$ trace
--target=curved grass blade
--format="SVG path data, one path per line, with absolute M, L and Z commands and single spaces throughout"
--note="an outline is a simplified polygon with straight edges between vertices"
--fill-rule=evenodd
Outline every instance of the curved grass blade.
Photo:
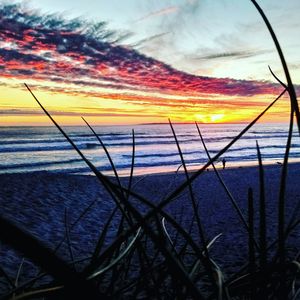
M 229 190 L 226 185 L 218 171 L 215 166 L 214 162 L 211 163 L 211 164 L 218 179 L 224 189 L 239 217 L 241 221 L 248 233 L 250 232 L 249 227 L 243 214 L 237 203 Z M 211 161 L 211 157 L 207 148 L 206 144 L 204 140 L 197 122 L 195 122 L 197 129 L 199 135 L 201 140 L 207 156 L 209 160 L 210 161 Z M 258 250 L 259 248 L 253 236 L 254 243 Z
M 127 200 L 129 199 L 130 193 L 132 187 L 133 175 L 134 170 L 135 156 L 135 133 L 133 128 L 132 131 L 132 157 L 130 173 L 128 185 L 127 190 L 128 188 L 129 193 L 127 193 Z
M 293 278 L 292 282 L 292 286 L 291 291 L 292 289 L 291 293 L 293 297 L 294 298 L 297 293 L 296 290 L 296 286 L 297 276 L 300 271 L 300 263 L 297 261 L 292 261 L 291 265 L 292 263 L 295 267 L 296 268 L 294 280 Z
M 299 287 L 296 293 L 295 291 L 295 295 L 294 293 L 292 300 L 296 300 L 299 299 L 300 295 L 300 289 Z
M 255 0 L 251 0 L 251 1 L 254 5 L 263 19 L 265 24 L 267 27 L 274 43 L 277 51 L 279 55 L 286 78 L 288 87 L 288 91 L 290 96 L 291 105 L 294 111 L 295 111 L 298 128 L 299 136 L 300 134 L 300 116 L 298 103 L 296 94 L 294 86 L 292 82 L 286 62 L 282 51 L 278 40 L 272 27 L 265 14 L 261 8 Z
M 108 219 L 100 235 L 94 251 L 92 256 L 90 264 L 93 265 L 94 265 L 99 254 L 103 246 L 106 236 L 109 226 L 117 210 L 117 207 L 115 207 Z
M 17 287 L 19 283 L 19 279 L 21 272 L 24 262 L 24 258 L 23 257 L 20 265 L 21 266 L 19 266 L 17 274 L 14 285 L 16 286 L 14 287 Z
M 216 263 L 212 260 L 211 261 L 212 265 L 217 278 L 216 282 L 217 288 L 217 299 L 220 300 L 224 299 L 223 296 L 223 291 L 224 287 L 223 285 L 224 281 L 224 277 L 223 274 L 221 270 Z
M 200 260 L 197 260 L 191 270 L 189 274 L 190 274 L 191 278 L 193 278 L 194 277 L 197 270 L 200 266 Z M 222 233 L 221 233 L 216 236 L 208 243 L 207 248 L 209 250 L 220 236 L 222 236 Z
M 65 232 L 67 243 L 68 248 L 70 256 L 71 262 L 71 266 L 72 264 L 75 270 L 76 270 L 74 263 L 74 257 L 71 243 L 70 232 L 69 223 L 68 221 L 67 208 L 65 208 L 64 216 Z
M 64 286 L 52 286 L 54 287 L 50 287 L 39 289 L 33 290 L 31 291 L 27 291 L 21 294 L 14 297 L 13 300 L 18 300 L 31 299 L 35 299 L 38 297 L 40 300 L 40 297 L 45 297 L 50 295 L 53 296 L 55 295 L 52 295 L 59 291 L 63 290 Z
M 103 149 L 105 153 L 113 171 L 118 184 L 120 187 L 120 188 L 122 187 L 120 179 L 117 171 L 113 161 L 110 154 L 102 140 L 99 136 L 91 126 L 85 119 L 84 117 L 81 117 L 82 119 L 86 124 L 92 132 L 96 138 L 99 142 Z
M 166 227 L 165 221 L 165 217 L 163 217 L 161 223 L 162 223 L 162 227 L 164 231 L 164 233 L 166 236 L 170 244 L 175 251 L 174 247 L 174 244 L 170 236 Z
M 252 188 L 248 188 L 248 221 L 249 225 L 248 244 L 248 251 L 249 261 L 248 270 L 251 277 L 252 278 L 256 268 L 255 267 L 255 255 L 254 234 L 254 213 L 253 196 L 253 192 Z M 255 288 L 253 280 L 251 280 L 250 287 L 250 295 L 254 300 L 255 298 Z
M 286 258 L 285 239 L 286 241 L 285 232 L 285 196 L 286 184 L 288 168 L 288 162 L 291 145 L 293 129 L 293 122 L 294 112 L 291 106 L 290 120 L 288 136 L 286 144 L 285 153 L 283 162 L 281 175 L 280 182 L 279 199 L 278 204 L 278 255 L 280 264 L 284 265 Z M 280 275 L 281 279 L 280 286 L 280 293 L 284 298 L 287 294 L 285 278 L 286 276 L 284 268 Z
M 276 75 L 272 70 L 270 66 L 268 66 L 269 70 L 272 75 L 282 86 L 284 88 L 288 90 L 288 86 L 283 82 L 280 80 L 278 76 L 276 76 Z
M 297 216 L 300 206 L 300 202 L 299 200 L 294 210 L 294 212 L 289 222 L 285 231 L 285 240 L 294 226 L 293 224 Z M 292 138 L 293 124 L 291 124 L 293 121 L 293 113 L 294 109 L 295 108 L 291 107 L 290 125 L 289 131 L 290 139 Z M 287 88 L 287 87 L 274 73 L 269 66 L 269 69 L 274 78 L 284 87 Z M 281 234 L 282 236 L 282 233 Z
M 56 127 L 63 135 L 78 154 L 96 176 L 99 181 L 101 182 L 124 216 L 130 221 L 130 218 L 124 208 L 120 200 L 124 200 L 125 200 L 123 196 L 123 189 L 121 185 L 119 190 L 113 188 L 113 185 L 111 181 L 105 176 L 100 172 L 97 169 L 83 154 L 76 145 L 65 132 L 60 126 L 47 111 L 36 97 L 29 87 L 25 82 L 24 84 L 33 97 L 45 113 L 50 119 Z M 123 205 L 124 203 L 127 207 L 131 205 L 127 202 L 123 201 Z
M 0 233 L 1 239 L 23 253 L 43 269 L 53 276 L 65 286 L 70 296 L 73 295 L 86 296 L 92 299 L 96 299 L 96 295 L 99 295 L 94 286 L 86 281 L 84 277 L 77 273 L 62 260 L 59 258 L 50 250 L 34 237 L 24 231 L 14 224 L 7 220 L 2 216 L 0 216 Z
M 266 217 L 265 196 L 265 190 L 264 175 L 264 171 L 263 167 L 261 154 L 258 142 L 256 141 L 257 154 L 258 158 L 259 166 L 259 176 L 260 198 L 260 222 L 259 226 L 260 236 L 260 265 L 261 269 L 265 268 L 265 267 L 267 263 L 267 250 L 266 229 Z
M 184 283 L 193 297 L 199 297 L 199 299 L 204 299 L 200 292 L 194 284 L 189 278 L 184 268 L 176 259 L 170 251 L 165 246 L 160 244 L 160 238 L 152 230 L 146 222 L 146 218 L 141 215 L 127 200 L 128 199 L 123 199 L 123 203 L 128 210 L 133 214 L 133 217 L 138 221 L 138 225 L 142 225 L 146 233 L 152 240 L 160 250 L 162 254 L 166 259 L 168 267 L 172 270 L 171 274 L 176 278 Z M 98 179 L 104 186 L 111 196 L 115 202 L 120 208 L 123 214 L 125 213 L 120 204 L 119 199 L 122 199 L 122 194 L 119 187 L 113 184 L 109 179 L 96 169 L 96 167 L 88 160 L 74 143 L 68 136 L 42 105 L 35 96 L 28 86 L 25 84 L 26 87 L 31 94 L 46 114 L 68 141 L 77 152 L 83 160 L 89 167 L 94 173 Z M 88 267 L 83 273 L 88 273 L 89 269 Z M 157 214 L 156 210 L 153 210 L 153 215 Z M 134 226 L 131 226 L 131 230 L 133 230 Z
M 26 287 L 29 287 L 33 285 L 36 281 L 37 280 L 45 276 L 47 274 L 40 272 L 39 271 L 35 277 L 36 278 L 31 279 L 15 288 L 8 294 L 7 293 L 7 297 L 11 296 L 14 293 L 18 292 Z M 70 226 L 69 230 L 71 231 L 74 226 L 81 220 L 95 203 L 96 203 L 97 199 L 95 199 L 89 204 L 77 218 Z M 53 251 L 55 254 L 64 242 L 66 238 L 66 234 L 65 233 L 63 237 L 61 240 L 54 249 Z
M 178 260 L 183 264 L 183 262 L 180 257 L 180 256 L 177 252 L 175 246 L 175 245 L 170 236 L 166 227 L 165 221 L 165 217 L 163 217 L 161 223 L 162 223 L 162 227 L 164 235 L 168 238 L 167 239 L 169 242 Z
M 224 153 L 242 136 L 277 102 L 287 90 L 283 90 L 281 94 L 266 107 L 253 121 L 249 124 L 228 144 L 204 166 L 190 177 L 190 181 L 195 180 L 212 162 L 216 160 Z M 179 194 L 187 187 L 188 183 L 184 182 L 164 200 L 160 202 L 158 206 L 153 206 L 152 203 L 135 193 L 131 192 L 130 194 L 144 203 L 148 205 L 153 208 L 144 218 L 143 223 L 154 215 L 158 212 L 163 213 L 167 216 L 168 215 L 163 212 L 162 208 L 175 198 Z M 44 111 L 59 129 L 62 133 L 75 149 L 80 152 L 74 144 L 63 131 L 43 107 L 29 88 L 26 84 L 25 85 L 32 95 L 37 101 Z M 141 225 L 137 224 L 130 229 L 127 233 L 129 235 Z M 168 221 L 172 220 L 173 224 L 179 228 L 177 223 L 171 218 Z M 97 173 L 97 171 L 92 165 L 91 168 L 92 170 Z M 197 246 L 190 241 L 193 245 L 193 247 L 197 247 Z M 183 229 L 182 234 L 186 233 Z M 90 166 L 89 162 L 86 163 Z M 84 159 L 85 163 L 86 161 L 85 157 Z
M 103 274 L 109 270 L 119 262 L 132 248 L 138 237 L 140 233 L 141 229 L 142 228 L 139 228 L 135 236 L 129 244 L 119 256 L 113 260 L 110 264 L 103 268 L 95 272 L 87 277 L 88 280 L 92 279 L 99 276 Z
M 176 143 L 178 151 L 185 174 L 186 180 L 188 182 L 188 186 L 189 192 L 191 198 L 193 210 L 195 215 L 199 233 L 200 237 L 204 250 L 205 255 L 208 259 L 209 258 L 209 254 L 206 245 L 207 244 L 205 235 L 202 223 L 200 219 L 194 194 L 191 183 L 189 179 L 189 175 L 188 172 L 183 155 L 174 129 L 170 119 L 169 118 L 169 123 Z M 211 272 L 211 268 L 209 271 Z M 206 267 L 210 268 L 209 266 Z
M 162 210 L 160 212 L 173 227 L 185 238 L 198 256 L 198 257 L 204 264 L 204 260 L 207 260 L 203 256 L 200 249 L 199 248 L 195 243 L 189 234 L 171 217 Z M 128 229 L 127 231 L 122 233 L 122 235 L 117 238 L 102 254 L 99 260 L 105 260 L 105 258 L 109 256 L 118 246 L 132 234 L 132 229 Z M 146 201 L 142 198 L 139 199 L 144 203 L 148 205 L 152 208 L 155 209 L 155 205 Z M 132 194 L 136 197 L 139 197 L 139 195 Z M 134 228 L 138 225 L 136 224 L 132 227 Z
M 161 209 L 168 204 L 175 198 L 185 189 L 197 178 L 205 171 L 205 169 L 211 165 L 211 163 L 215 161 L 222 155 L 238 140 L 264 115 L 283 95 L 286 91 L 286 89 L 284 89 L 278 97 L 270 103 L 266 109 L 264 110 L 250 123 L 230 142 L 221 150 L 209 161 L 201 168 L 194 173 L 189 179 L 189 180 L 184 182 L 171 193 L 167 198 L 160 202 L 158 206 L 157 205 L 157 209 Z M 154 212 L 151 212 L 147 214 L 149 216 Z
M 218 239 L 222 236 L 222 233 L 220 233 L 217 235 L 208 243 L 207 248 L 209 250 L 217 240 Z
M 259 184 L 260 190 L 259 215 L 259 231 L 260 253 L 260 270 L 264 270 L 266 268 L 267 262 L 267 251 L 266 228 L 266 218 L 265 195 L 264 172 L 261 154 L 258 142 L 256 141 L 257 154 L 258 158 L 259 166 Z M 266 284 L 267 286 L 265 279 L 262 279 L 261 284 L 260 282 L 259 286 L 260 291 L 259 296 L 262 300 L 267 298 L 267 293 Z

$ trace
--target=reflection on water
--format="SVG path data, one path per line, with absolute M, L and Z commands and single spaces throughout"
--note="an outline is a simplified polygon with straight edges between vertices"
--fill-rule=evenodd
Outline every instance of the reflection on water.
M 1 139 L 0 150 L 1 159 L 0 166 L 0 173 L 12 172 L 45 171 L 73 173 L 89 173 L 89 170 L 65 139 L 54 127 L 0 127 L 0 134 Z M 157 125 L 115 126 L 98 126 L 94 128 L 101 138 L 108 149 L 120 174 L 129 175 L 132 158 L 132 139 L 131 130 L 135 130 L 136 151 L 135 160 L 135 174 L 143 174 L 163 172 L 172 172 L 177 170 L 181 163 L 170 127 L 166 123 Z M 282 162 L 287 135 L 287 124 L 257 124 L 229 150 L 224 155 L 228 167 L 236 167 L 257 164 L 256 139 L 259 143 L 264 163 L 271 163 Z M 196 129 L 194 125 L 185 124 L 183 125 L 174 125 L 176 133 L 189 169 L 196 169 L 208 161 Z M 103 150 L 96 139 L 87 127 L 64 127 L 72 139 L 89 159 L 103 172 L 110 174 L 110 166 Z M 202 124 L 200 128 L 210 152 L 213 156 L 244 128 L 245 124 Z M 299 161 L 300 155 L 300 143 L 299 138 L 294 138 L 291 153 L 291 161 Z M 221 162 L 217 162 L 216 166 L 221 166 Z

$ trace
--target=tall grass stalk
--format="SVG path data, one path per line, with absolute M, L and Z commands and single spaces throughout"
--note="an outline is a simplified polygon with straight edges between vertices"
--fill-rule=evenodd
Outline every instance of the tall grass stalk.
M 267 261 L 267 249 L 266 228 L 266 209 L 265 190 L 265 186 L 264 171 L 262 162 L 262 158 L 258 142 L 256 141 L 257 154 L 258 158 L 259 166 L 259 191 L 260 189 L 259 196 L 259 218 L 260 222 L 259 226 L 260 252 L 260 268 L 263 269 L 266 267 Z
M 239 217 L 241 222 L 244 226 L 247 232 L 250 233 L 250 230 L 246 220 L 241 210 L 233 196 L 226 185 L 221 176 L 215 165 L 213 161 L 211 164 L 216 175 L 225 192 L 230 200 Z M 204 140 L 197 122 L 195 122 L 198 133 L 204 148 L 207 156 L 210 162 L 212 160 Z M 257 249 L 259 249 L 257 242 L 255 240 L 254 235 L 253 238 L 254 244 Z
M 172 275 L 185 285 L 188 289 L 190 294 L 194 297 L 199 297 L 200 300 L 204 296 L 202 296 L 199 291 L 196 287 L 193 282 L 191 282 L 188 275 L 181 264 L 176 259 L 170 251 L 165 245 L 160 243 L 161 241 L 160 237 L 154 233 L 146 222 L 144 217 L 139 213 L 137 209 L 132 206 L 126 199 L 122 199 L 122 193 L 118 190 L 113 188 L 114 186 L 108 178 L 98 171 L 95 167 L 83 154 L 79 149 L 47 111 L 39 101 L 28 86 L 25 84 L 26 87 L 43 110 L 50 119 L 59 130 L 65 137 L 76 151 L 90 168 L 109 193 L 114 200 L 116 204 L 118 204 L 124 216 L 126 213 L 122 208 L 120 201 L 121 198 L 125 207 L 142 226 L 146 233 L 160 250 L 162 254 L 166 259 L 167 264 L 170 270 L 173 270 Z M 88 274 L 91 269 L 91 266 L 85 269 L 84 274 Z
M 251 1 L 254 5 L 263 19 L 264 22 L 268 29 L 274 43 L 280 59 L 286 78 L 288 87 L 288 92 L 290 97 L 291 105 L 292 106 L 294 111 L 295 111 L 297 121 L 299 136 L 300 134 L 300 116 L 298 103 L 296 94 L 295 89 L 290 76 L 288 67 L 280 45 L 276 35 L 269 21 L 264 12 L 255 0 L 251 0 Z
M 86 297 L 93 299 L 97 299 L 96 295 L 99 295 L 93 284 L 85 280 L 85 278 L 80 274 L 76 272 L 67 264 L 61 259 L 56 256 L 51 250 L 46 247 L 35 238 L 33 236 L 22 230 L 12 223 L 0 215 L 0 233 L 2 240 L 19 250 L 34 262 L 41 267 L 64 285 L 67 295 Z
M 270 103 L 268 107 L 264 110 L 250 123 L 232 140 L 222 149 L 209 161 L 201 168 L 200 169 L 190 176 L 189 180 L 188 180 L 183 183 L 172 192 L 167 198 L 160 202 L 158 206 L 157 205 L 157 209 L 161 209 L 168 204 L 175 198 L 180 194 L 196 179 L 215 161 L 219 158 L 234 144 L 255 124 L 275 103 L 281 98 L 286 91 L 286 89 L 284 89 L 281 93 L 274 101 Z M 147 215 L 151 216 L 153 212 L 152 212 Z
M 191 183 L 190 183 L 188 171 L 185 162 L 176 134 L 173 126 L 170 119 L 169 118 L 169 122 L 176 144 L 177 148 L 185 174 L 186 180 L 188 183 L 188 188 L 189 192 L 195 217 L 198 228 L 199 235 L 203 246 L 205 255 L 208 259 L 209 261 L 209 254 L 207 248 L 207 244 L 206 237 L 204 232 L 202 223 L 199 215 L 198 208 Z M 210 267 L 211 266 L 208 266 L 210 270 L 211 271 L 212 271 Z
M 248 188 L 248 221 L 249 225 L 248 242 L 248 261 L 249 259 L 248 267 L 248 271 L 250 275 L 250 295 L 251 299 L 254 299 L 256 292 L 254 283 L 253 278 L 256 268 L 255 250 L 254 235 L 254 213 L 253 196 L 253 192 L 252 188 Z

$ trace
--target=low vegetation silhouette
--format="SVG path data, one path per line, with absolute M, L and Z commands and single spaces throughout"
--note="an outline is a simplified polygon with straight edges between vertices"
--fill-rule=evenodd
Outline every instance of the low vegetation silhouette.
M 12 221 L 0 216 L 0 239 L 21 253 L 36 264 L 40 269 L 34 278 L 19 284 L 0 266 L 1 279 L 7 282 L 10 288 L 1 299 L 88 299 L 213 299 L 300 299 L 299 275 L 299 255 L 291 257 L 288 252 L 286 242 L 290 234 L 297 230 L 300 222 L 296 215 L 286 220 L 286 191 L 288 164 L 293 129 L 295 125 L 300 136 L 300 124 L 299 109 L 294 86 L 291 80 L 285 59 L 276 36 L 266 16 L 256 1 L 252 2 L 263 19 L 275 44 L 285 73 L 286 83 L 280 81 L 270 68 L 270 72 L 282 87 L 282 92 L 252 121 L 233 139 L 215 155 L 211 157 L 205 143 L 199 124 L 195 123 L 199 136 L 208 157 L 207 163 L 195 172 L 188 172 L 187 168 L 176 133 L 176 127 L 169 121 L 183 169 L 184 182 L 173 188 L 158 202 L 135 191 L 133 181 L 135 157 L 135 135 L 132 131 L 132 158 L 130 175 L 125 181 L 120 178 L 108 149 L 90 124 L 83 118 L 86 123 L 103 149 L 110 163 L 114 176 L 106 176 L 90 161 L 49 113 L 26 83 L 25 86 L 41 108 L 94 174 L 100 185 L 104 187 L 115 207 L 109 215 L 102 216 L 106 221 L 101 231 L 92 255 L 79 259 L 73 256 L 70 233 L 75 225 L 81 222 L 92 207 L 92 203 L 70 224 L 66 214 L 65 227 L 65 235 L 55 249 L 50 249 L 40 240 L 19 227 Z M 290 116 L 285 153 L 281 168 L 279 194 L 276 200 L 278 208 L 276 240 L 270 242 L 267 238 L 265 175 L 259 144 L 256 143 L 259 173 L 259 194 L 258 205 L 255 204 L 252 188 L 248 188 L 248 206 L 247 213 L 243 212 L 215 165 L 221 158 L 224 170 L 226 163 L 224 155 L 284 94 L 288 94 L 290 101 Z M 203 220 L 198 211 L 199 201 L 195 196 L 193 182 L 205 173 L 208 167 L 216 173 L 216 185 L 221 184 L 245 233 L 245 240 L 248 244 L 248 258 L 243 265 L 236 266 L 235 273 L 228 278 L 225 271 L 214 260 L 211 250 L 221 234 L 208 239 Z M 165 208 L 184 193 L 187 204 L 192 207 L 193 215 L 189 216 L 190 224 L 188 229 Z M 70 255 L 70 261 L 62 260 L 56 253 L 63 244 L 67 244 Z M 107 237 L 114 227 L 115 237 L 107 245 Z M 191 234 L 192 228 L 197 228 L 197 237 Z M 40 281 L 47 276 L 48 280 Z

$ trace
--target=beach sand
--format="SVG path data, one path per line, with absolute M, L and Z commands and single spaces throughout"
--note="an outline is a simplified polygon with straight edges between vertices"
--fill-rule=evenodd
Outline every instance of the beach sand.
M 29 173 L 0 175 L 0 204 L 1 214 L 38 238 L 53 250 L 64 235 L 66 220 L 68 224 L 73 224 L 78 217 L 91 203 L 95 202 L 83 219 L 71 229 L 70 236 L 75 258 L 79 259 L 90 255 L 101 231 L 115 205 L 94 176 L 54 174 L 43 172 Z M 203 222 L 208 241 L 222 233 L 211 249 L 212 258 L 223 268 L 224 273 L 228 276 L 235 270 L 241 267 L 247 259 L 247 234 L 222 187 L 218 181 L 212 169 L 197 178 L 193 185 L 194 192 L 199 203 L 199 214 Z M 252 187 L 254 192 L 255 212 L 256 220 L 258 216 L 259 187 L 258 180 L 258 166 L 219 170 L 220 174 L 243 211 L 247 217 L 247 188 Z M 133 186 L 134 191 L 141 194 L 154 203 L 158 203 L 167 193 L 173 190 L 184 181 L 184 174 L 163 174 L 134 177 Z M 277 232 L 278 190 L 280 177 L 281 165 L 276 164 L 265 166 L 265 173 L 268 238 L 269 243 L 275 239 Z M 300 217 L 299 205 L 300 201 L 300 164 L 290 164 L 286 190 L 286 209 L 287 221 L 294 214 Z M 191 202 L 188 193 L 184 193 L 165 208 L 177 220 L 182 223 L 184 228 L 188 228 L 192 218 Z M 16 274 L 22 257 L 8 247 L 2 244 L 0 255 L 1 265 L 13 278 Z M 294 256 L 300 247 L 300 232 L 298 227 L 288 238 L 289 254 Z M 118 218 L 117 214 L 108 233 L 107 244 L 115 237 Z M 25 260 L 22 270 L 20 280 L 25 280 L 33 266 Z M 66 244 L 59 249 L 58 254 L 68 260 L 70 256 Z M 147 208 L 131 198 L 132 203 L 141 211 L 145 212 Z M 192 234 L 195 240 L 199 241 L 196 225 L 192 227 Z M 128 178 L 122 178 L 122 182 L 126 184 Z M 172 229 L 167 225 L 170 230 L 172 237 Z

